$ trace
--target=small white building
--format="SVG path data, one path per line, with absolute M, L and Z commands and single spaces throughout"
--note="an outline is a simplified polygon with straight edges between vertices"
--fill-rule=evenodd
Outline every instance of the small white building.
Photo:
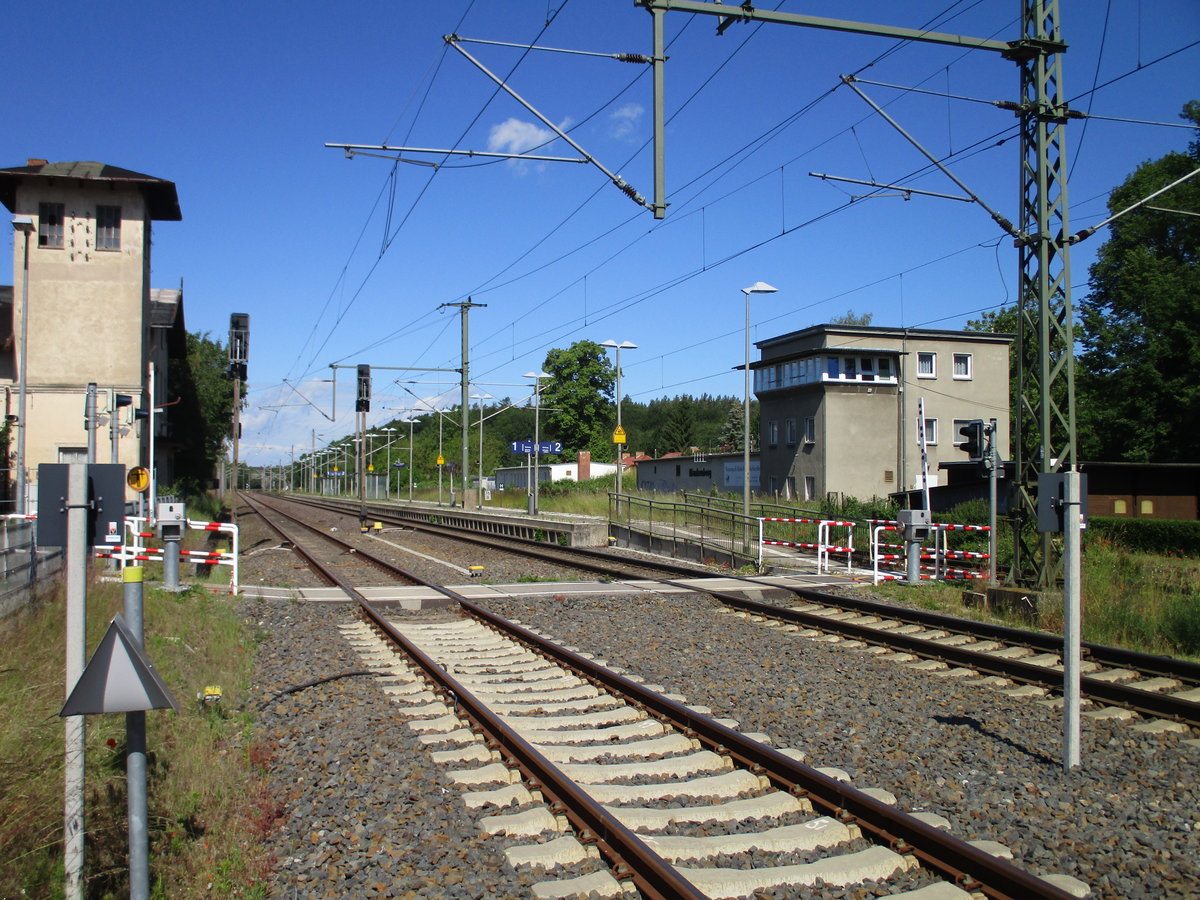
M 617 467 L 615 463 L 596 463 L 585 457 L 587 453 L 581 453 L 578 462 L 541 463 L 536 467 L 537 473 L 536 477 L 539 484 L 561 481 L 583 481 L 616 473 Z M 498 489 L 529 490 L 531 466 L 525 465 L 520 466 L 502 467 L 495 469 L 495 484 Z

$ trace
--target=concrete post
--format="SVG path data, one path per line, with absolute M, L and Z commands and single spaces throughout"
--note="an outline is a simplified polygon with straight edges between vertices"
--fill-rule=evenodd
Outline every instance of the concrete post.
M 126 712 L 127 817 L 128 821 L 130 900 L 149 900 L 147 764 L 146 749 L 146 723 L 144 711 Z M 127 566 L 123 571 L 124 595 L 124 618 L 140 650 L 144 646 L 143 605 L 143 568 L 139 566 Z
M 66 654 L 65 698 L 69 698 L 86 665 L 86 574 L 89 550 L 87 530 L 88 508 L 88 491 L 87 464 L 75 463 L 68 466 L 66 562 L 67 601 L 65 634 Z M 69 900 L 82 900 L 84 893 L 84 858 L 85 838 L 84 815 L 85 787 L 85 716 L 77 715 L 65 717 L 64 851 L 65 897 Z

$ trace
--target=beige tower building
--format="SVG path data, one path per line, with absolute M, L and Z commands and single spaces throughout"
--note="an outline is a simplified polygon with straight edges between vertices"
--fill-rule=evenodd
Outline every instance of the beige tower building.
M 155 406 L 165 403 L 168 359 L 186 352 L 182 291 L 150 289 L 152 221 L 178 221 L 182 218 L 174 183 L 101 163 L 28 160 L 28 165 L 0 170 L 0 201 L 12 214 L 13 286 L 0 289 L 0 381 L 5 413 L 10 424 L 7 511 L 13 508 L 18 427 L 24 427 L 25 469 L 30 497 L 36 502 L 37 467 L 40 463 L 86 461 L 89 436 L 84 417 L 88 383 L 96 384 L 99 425 L 94 436 L 97 462 L 117 462 L 130 466 L 147 463 L 151 436 L 144 422 L 135 420 L 134 410 L 148 407 L 151 362 L 155 372 Z M 169 436 L 162 425 L 155 436 L 157 477 L 162 484 L 171 480 Z M 25 417 L 18 421 L 22 355 L 25 359 Z
M 943 330 L 823 324 L 757 342 L 762 358 L 751 366 L 761 411 L 761 490 L 803 500 L 880 497 L 921 486 L 923 466 L 927 464 L 931 487 L 940 483 L 939 463 L 965 461 L 961 429 L 971 421 L 997 419 L 997 450 L 1007 458 L 1009 438 L 1009 349 L 1013 335 Z M 926 464 L 922 460 L 917 429 L 924 431 Z

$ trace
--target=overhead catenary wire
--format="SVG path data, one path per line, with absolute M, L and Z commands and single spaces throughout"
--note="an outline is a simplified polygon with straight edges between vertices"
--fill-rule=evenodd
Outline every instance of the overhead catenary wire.
M 705 270 L 711 270 L 714 266 L 715 265 L 719 265 L 720 263 L 721 262 L 717 262 L 710 265 L 705 266 Z M 610 234 L 618 228 L 620 227 L 619 225 L 617 226 L 612 226 L 614 227 L 609 229 L 604 233 L 609 234 Z M 527 312 L 519 316 L 517 320 L 519 322 L 520 318 L 524 318 L 528 317 L 529 313 Z M 790 231 L 794 231 L 796 229 L 792 228 L 794 229 L 783 229 L 781 231 L 782 233 L 786 233 L 790 230 Z M 543 266 L 539 266 L 538 269 L 532 270 L 534 271 L 538 271 L 545 267 Z M 749 250 L 754 248 L 748 248 L 745 252 L 749 252 Z M 1106 82 L 1106 84 L 1108 84 L 1112 83 L 1111 80 L 1110 82 Z M 1113 79 L 1113 81 L 1114 81 L 1119 79 Z M 1172 54 L 1168 54 L 1168 56 L 1170 55 L 1174 55 Z M 1179 51 L 1173 51 L 1176 52 L 1181 52 Z M 1181 49 L 1185 49 L 1187 48 L 1183 48 Z M 500 286 L 495 286 L 498 287 Z M 491 288 L 494 289 L 496 288 Z

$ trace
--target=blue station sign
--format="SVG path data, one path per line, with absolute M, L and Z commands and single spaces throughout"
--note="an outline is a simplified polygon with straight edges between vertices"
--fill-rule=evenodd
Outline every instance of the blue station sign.
M 562 454 L 564 445 L 560 442 L 548 442 L 544 441 L 537 444 L 537 451 L 539 455 L 544 454 Z M 510 443 L 510 449 L 511 453 L 531 454 L 535 452 L 535 443 L 531 440 L 524 441 L 514 441 Z

